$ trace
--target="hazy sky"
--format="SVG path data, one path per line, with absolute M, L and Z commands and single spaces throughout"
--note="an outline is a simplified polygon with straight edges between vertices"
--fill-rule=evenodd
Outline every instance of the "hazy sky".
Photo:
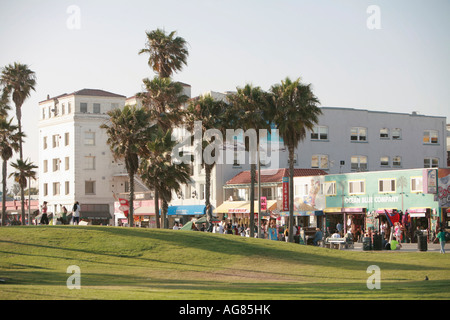
M 311 83 L 322 105 L 408 113 L 417 110 L 420 114 L 450 117 L 450 0 L 370 0 L 313 0 L 271 1 L 267 0 L 211 1 L 206 0 L 162 1 L 70 1 L 0 0 L 0 68 L 16 61 L 30 65 L 37 77 L 37 88 L 23 106 L 23 127 L 28 137 L 24 146 L 24 156 L 38 164 L 38 103 L 45 98 L 86 88 L 97 88 L 128 96 L 141 91 L 142 78 L 155 76 L 147 64 L 147 56 L 137 54 L 145 45 L 145 31 L 163 28 L 167 31 L 175 31 L 189 43 L 188 65 L 173 78 L 192 85 L 192 96 L 208 91 L 228 91 L 249 83 L 266 89 L 288 76 L 292 78 L 301 77 L 305 83 Z M 370 5 L 378 6 L 379 15 L 367 9 Z M 79 15 L 67 9 L 74 5 L 79 11 Z

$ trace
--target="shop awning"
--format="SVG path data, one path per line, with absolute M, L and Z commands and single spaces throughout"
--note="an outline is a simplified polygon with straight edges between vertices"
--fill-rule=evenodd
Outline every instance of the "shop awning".
M 155 215 L 155 207 L 153 206 L 142 206 L 140 207 L 135 209 L 133 213 L 133 215 L 140 216 L 151 215 Z
M 178 206 L 169 206 L 168 209 L 168 215 L 200 215 L 204 214 L 205 205 L 180 205 Z
M 248 201 L 227 201 L 218 206 L 214 211 L 214 213 L 250 213 L 250 202 Z M 277 201 L 275 200 L 268 200 L 267 203 L 267 207 L 267 211 L 275 210 L 277 207 Z M 258 214 L 258 209 L 259 205 L 257 200 L 254 203 L 254 212 Z M 262 211 L 266 211 L 266 210 L 262 210 Z
M 99 220 L 111 219 L 111 216 L 109 212 L 95 211 L 90 211 L 92 212 L 86 211 L 81 211 L 80 214 L 80 219 L 84 219 Z
M 295 216 L 320 216 L 324 215 L 324 211 L 320 210 L 315 210 L 317 211 L 294 211 L 293 214 Z M 284 216 L 289 216 L 289 212 L 288 211 L 284 211 L 279 213 L 281 214 L 279 215 Z

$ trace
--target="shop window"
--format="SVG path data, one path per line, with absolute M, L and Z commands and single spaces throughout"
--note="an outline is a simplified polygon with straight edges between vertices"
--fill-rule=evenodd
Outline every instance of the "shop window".
M 380 179 L 379 182 L 379 193 L 387 193 L 389 192 L 394 193 L 396 190 L 396 180 L 394 179 Z
M 411 177 L 410 182 L 411 180 L 411 192 L 423 192 L 423 178 L 421 177 Z
M 365 180 L 357 180 L 353 181 L 349 181 L 348 186 L 350 196 L 351 195 L 364 194 L 365 192 Z

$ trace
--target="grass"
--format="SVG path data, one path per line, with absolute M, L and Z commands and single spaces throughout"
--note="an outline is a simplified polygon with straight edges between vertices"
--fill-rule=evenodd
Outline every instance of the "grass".
M 84 226 L 26 226 L 26 227 L 0 227 L 0 279 L 4 280 L 0 285 L 0 300 L 76 299 L 149 300 L 233 300 L 366 299 L 414 299 L 429 300 L 450 299 L 450 256 L 432 252 L 397 252 L 369 251 L 361 252 L 326 249 L 282 242 L 197 232 L 130 228 Z M 381 289 L 368 290 L 366 282 L 370 275 L 366 270 L 370 265 L 377 265 L 381 271 Z M 77 265 L 81 271 L 81 290 L 69 290 L 66 284 L 72 273 L 67 273 L 67 267 Z M 430 280 L 424 281 L 426 275 Z

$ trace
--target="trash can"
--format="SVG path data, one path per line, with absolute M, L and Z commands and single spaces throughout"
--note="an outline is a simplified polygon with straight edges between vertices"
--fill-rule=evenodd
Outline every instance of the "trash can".
M 373 236 L 373 250 L 382 250 L 383 248 L 383 240 L 381 235 L 375 234 Z
M 419 235 L 418 238 L 418 250 L 421 251 L 427 251 L 427 236 L 423 235 Z
M 364 237 L 363 240 L 363 250 L 366 251 L 372 250 L 372 241 L 370 237 Z

